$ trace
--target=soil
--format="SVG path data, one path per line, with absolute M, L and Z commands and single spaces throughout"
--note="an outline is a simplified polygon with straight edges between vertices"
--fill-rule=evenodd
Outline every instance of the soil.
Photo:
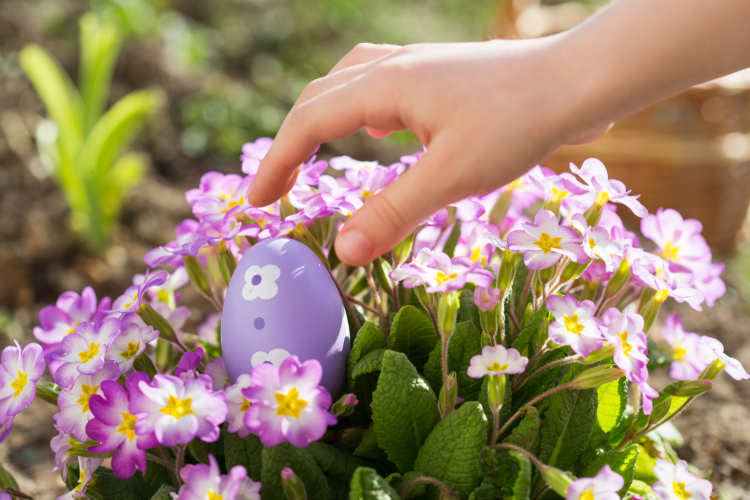
M 103 255 L 95 255 L 69 230 L 66 202 L 40 162 L 31 136 L 44 111 L 28 81 L 12 64 L 4 65 L 3 60 L 28 42 L 45 42 L 32 22 L 14 9 L 15 2 L 1 2 L 0 7 L 0 349 L 16 339 L 23 344 L 34 340 L 32 334 L 41 307 L 53 303 L 62 292 L 92 286 L 99 296 L 117 297 L 130 283 L 133 274 L 144 272 L 143 255 L 147 250 L 173 239 L 175 224 L 191 215 L 183 191 L 197 186 L 201 175 L 209 170 L 239 171 L 239 161 L 219 165 L 207 159 L 194 159 L 184 156 L 177 147 L 179 141 L 178 100 L 201 86 L 200 78 L 180 79 L 164 72 L 158 53 L 142 41 L 126 49 L 118 64 L 113 92 L 114 100 L 134 88 L 158 85 L 166 90 L 170 104 L 143 136 L 138 145 L 152 157 L 152 168 L 144 181 L 123 206 L 122 223 Z M 711 480 L 725 499 L 750 498 L 750 393 L 750 383 L 738 383 L 724 376 L 714 389 L 694 402 L 674 423 L 686 439 L 678 454 L 704 471 L 712 470 Z M 48 443 L 55 434 L 52 417 L 55 408 L 39 400 L 15 419 L 13 431 L 0 446 L 0 463 L 18 480 L 19 488 L 37 500 L 53 499 L 66 491 L 59 474 L 50 472 L 56 464 Z M 700 313 L 679 306 L 687 329 L 721 339 L 727 351 L 750 368 L 750 320 L 739 262 L 732 259 L 725 275 L 729 290 L 714 308 Z M 386 154 L 361 135 L 328 149 L 327 153 L 346 154 L 389 162 L 399 156 L 393 150 Z M 193 323 L 211 309 L 196 296 L 187 293 L 184 302 L 191 307 Z M 70 47 L 57 47 L 47 41 L 44 45 L 63 60 L 68 72 L 75 73 Z M 668 383 L 666 374 L 654 374 L 654 386 L 659 389 Z M 77 2 L 60 2 L 61 8 L 77 8 Z

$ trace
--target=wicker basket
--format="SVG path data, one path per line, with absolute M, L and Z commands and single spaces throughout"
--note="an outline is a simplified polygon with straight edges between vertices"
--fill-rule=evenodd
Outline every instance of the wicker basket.
M 677 209 L 685 218 L 695 218 L 703 223 L 705 237 L 714 250 L 721 252 L 733 248 L 747 214 L 750 201 L 750 93 L 750 73 L 743 72 L 701 86 L 650 107 L 630 118 L 616 124 L 610 132 L 596 141 L 582 146 L 565 146 L 554 153 L 541 164 L 558 172 L 567 171 L 569 162 L 579 165 L 584 160 L 591 157 L 599 158 L 607 167 L 611 178 L 622 180 L 634 194 L 641 194 L 640 200 L 652 213 L 660 207 Z M 618 213 L 631 225 L 637 222 L 628 209 L 619 209 Z

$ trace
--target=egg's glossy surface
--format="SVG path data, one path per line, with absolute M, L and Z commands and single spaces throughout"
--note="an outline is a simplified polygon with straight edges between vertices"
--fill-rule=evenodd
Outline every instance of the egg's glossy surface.
M 240 374 L 250 372 L 253 367 L 264 362 L 270 362 L 277 366 L 289 355 L 297 355 L 300 360 L 318 359 L 323 368 L 322 385 L 335 397 L 339 394 L 345 381 L 347 361 L 350 349 L 350 333 L 343 303 L 331 276 L 315 254 L 303 244 L 294 240 L 279 238 L 261 242 L 251 247 L 240 260 L 230 282 L 224 304 L 221 328 L 223 355 L 229 379 L 233 383 Z

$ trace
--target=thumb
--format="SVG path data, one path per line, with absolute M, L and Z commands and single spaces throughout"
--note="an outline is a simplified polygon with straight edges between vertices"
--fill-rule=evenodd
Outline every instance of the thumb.
M 457 178 L 444 166 L 453 165 L 453 172 L 460 171 L 455 158 L 441 151 L 440 146 L 433 141 L 433 145 L 416 164 L 380 193 L 367 201 L 345 224 L 338 235 L 335 244 L 337 256 L 344 262 L 350 265 L 361 265 L 369 262 L 392 248 L 409 234 L 414 228 L 440 209 L 468 195 L 447 179 Z

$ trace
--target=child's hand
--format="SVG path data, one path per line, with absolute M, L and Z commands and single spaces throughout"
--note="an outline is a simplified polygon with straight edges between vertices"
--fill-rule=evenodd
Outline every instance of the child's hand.
M 270 204 L 288 191 L 294 183 L 298 166 L 308 158 L 321 143 L 345 137 L 366 126 L 373 136 L 384 136 L 391 130 L 411 130 L 428 149 L 418 163 L 382 192 L 371 199 L 349 219 L 336 241 L 337 253 L 343 261 L 353 264 L 366 263 L 392 247 L 429 216 L 448 204 L 474 194 L 485 193 L 513 180 L 545 157 L 562 143 L 576 138 L 575 129 L 568 124 L 562 128 L 562 117 L 571 115 L 581 99 L 580 90 L 558 61 L 550 60 L 546 47 L 548 40 L 494 41 L 481 43 L 393 46 L 360 45 L 348 54 L 329 75 L 309 84 L 287 117 L 259 170 L 249 196 L 250 202 L 258 207 Z M 592 139 L 599 134 L 585 133 Z

